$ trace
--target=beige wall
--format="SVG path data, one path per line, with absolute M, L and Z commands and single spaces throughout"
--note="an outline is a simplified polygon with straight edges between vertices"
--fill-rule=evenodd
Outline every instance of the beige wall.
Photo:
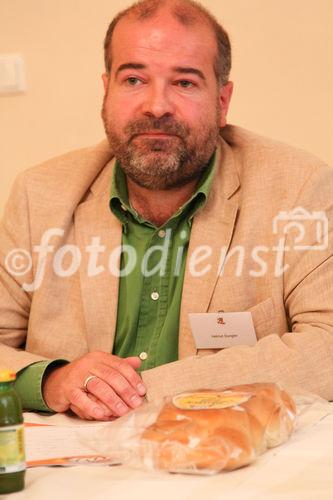
M 11 184 L 17 173 L 29 166 L 65 151 L 97 142 L 104 136 L 99 114 L 102 96 L 101 75 L 103 64 L 101 45 L 108 22 L 119 9 L 129 5 L 130 1 L 106 0 L 0 0 L 0 53 L 22 53 L 26 63 L 28 90 L 24 95 L 0 97 L 0 166 L 1 170 L 0 207 L 1 212 Z M 232 77 L 235 83 L 235 90 L 230 118 L 232 122 L 309 150 L 333 165 L 333 53 L 333 0 L 202 0 L 203 4 L 212 10 L 225 25 L 231 35 L 234 52 L 234 65 Z

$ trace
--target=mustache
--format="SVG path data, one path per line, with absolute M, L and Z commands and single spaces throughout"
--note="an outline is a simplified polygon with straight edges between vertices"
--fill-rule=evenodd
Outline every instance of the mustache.
M 182 139 L 186 139 L 189 134 L 189 130 L 188 126 L 171 118 L 166 116 L 159 118 L 150 118 L 148 117 L 139 119 L 132 121 L 124 128 L 124 132 L 131 138 L 136 135 L 143 133 L 147 133 L 153 130 L 155 131 L 159 131 L 163 133 L 177 136 Z

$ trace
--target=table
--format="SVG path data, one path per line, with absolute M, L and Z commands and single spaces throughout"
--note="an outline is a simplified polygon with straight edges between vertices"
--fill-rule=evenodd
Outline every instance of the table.
M 42 468 L 28 469 L 26 477 L 26 490 L 2 497 L 8 500 L 64 500 L 68 499 L 92 500 L 113 499 L 158 500 L 171 499 L 180 500 L 233 499 L 273 499 L 308 500 L 333 499 L 333 403 L 331 403 L 328 415 L 305 429 L 295 433 L 287 443 L 269 451 L 258 459 L 256 463 L 237 471 L 221 473 L 217 475 L 208 477 L 181 475 L 149 472 L 123 466 L 96 467 L 80 466 L 69 468 Z

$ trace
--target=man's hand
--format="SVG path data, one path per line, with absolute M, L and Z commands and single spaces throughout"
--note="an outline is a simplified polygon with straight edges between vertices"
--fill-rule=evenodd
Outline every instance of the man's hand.
M 142 396 L 147 392 L 140 377 L 135 370 L 140 367 L 141 361 L 138 357 L 121 358 L 104 352 L 91 352 L 64 366 L 55 369 L 46 375 L 43 385 L 43 397 L 48 407 L 57 412 L 63 412 L 70 409 L 80 417 L 86 419 L 106 420 L 113 416 L 118 417 L 139 406 L 143 400 Z M 88 382 L 88 393 L 83 389 L 84 381 L 91 375 L 96 376 Z

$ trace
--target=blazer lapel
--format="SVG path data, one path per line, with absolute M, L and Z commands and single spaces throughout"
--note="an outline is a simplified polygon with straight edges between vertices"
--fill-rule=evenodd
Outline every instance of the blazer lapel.
M 120 253 L 116 249 L 121 246 L 122 232 L 122 225 L 109 209 L 109 199 L 111 176 L 114 160 L 112 160 L 105 168 L 99 178 L 92 187 L 93 195 L 78 207 L 75 214 L 75 232 L 76 240 L 81 252 L 82 258 L 80 269 L 80 277 L 83 307 L 87 331 L 87 339 L 89 351 L 100 350 L 111 353 L 113 346 L 116 324 L 119 279 L 115 272 L 110 271 L 109 261 L 112 256 L 115 263 L 114 269 L 119 269 Z
M 75 213 L 75 236 L 82 255 L 80 270 L 80 277 L 83 306 L 87 330 L 87 339 L 89 351 L 102 350 L 106 352 L 112 352 L 116 326 L 119 278 L 109 269 L 109 259 L 113 254 L 114 268 L 119 269 L 120 257 L 117 249 L 120 248 L 122 237 L 122 225 L 109 209 L 109 196 L 111 175 L 115 160 L 111 160 L 91 188 L 92 193 L 85 202 L 79 205 Z M 227 251 L 230 245 L 238 209 L 238 197 L 235 193 L 240 185 L 232 150 L 222 138 L 217 160 L 218 168 L 206 206 L 196 214 L 193 222 L 184 280 L 180 318 L 179 359 L 196 354 L 196 349 L 189 322 L 188 314 L 192 312 L 204 312 L 208 310 L 218 277 L 221 250 Z M 211 266 L 209 272 L 200 277 L 193 276 L 189 267 L 189 262 L 194 251 L 202 244 L 211 248 L 211 256 L 202 264 Z M 98 246 L 97 259 L 94 266 L 93 249 L 94 244 L 96 253 Z
M 195 355 L 197 351 L 190 326 L 188 314 L 193 313 L 206 312 L 209 307 L 216 283 L 218 279 L 221 252 L 227 252 L 231 242 L 238 209 L 238 196 L 236 192 L 240 184 L 232 151 L 226 142 L 222 138 L 218 153 L 217 163 L 218 167 L 206 206 L 194 218 L 192 228 L 185 273 L 180 317 L 179 342 L 179 359 Z M 194 263 L 194 252 L 204 245 L 211 254 L 201 264 L 193 267 L 199 271 L 209 265 L 209 271 L 200 276 L 196 276 L 190 268 L 190 262 Z

